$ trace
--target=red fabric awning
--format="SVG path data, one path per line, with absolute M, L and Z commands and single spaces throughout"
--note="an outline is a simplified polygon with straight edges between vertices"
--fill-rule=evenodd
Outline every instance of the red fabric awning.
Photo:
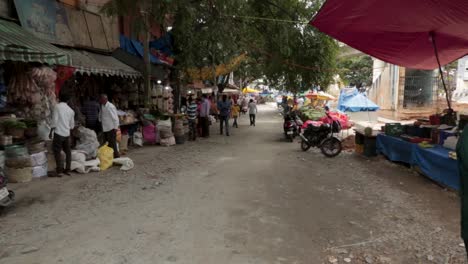
M 444 65 L 468 54 L 468 0 L 391 0 L 387 1 L 375 0 L 328 0 L 316 16 L 310 23 L 321 31 L 350 46 L 372 56 L 387 62 L 405 67 L 419 69 L 434 69 L 438 67 L 431 39 L 431 31 L 434 34 L 441 64 Z

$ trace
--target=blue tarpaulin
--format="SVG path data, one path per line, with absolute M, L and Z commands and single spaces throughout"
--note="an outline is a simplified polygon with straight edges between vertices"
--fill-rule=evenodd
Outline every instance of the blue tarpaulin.
M 143 58 L 144 52 L 144 48 L 142 43 L 136 40 L 125 37 L 127 36 L 121 35 L 120 38 L 120 45 L 121 49 L 133 55 L 138 57 Z M 151 63 L 156 64 L 167 64 L 160 60 L 155 56 L 151 54 L 150 53 L 150 57 Z
M 413 166 L 417 166 L 427 177 L 441 184 L 457 190 L 460 188 L 459 181 L 460 181 L 457 161 L 449 158 L 449 150 L 439 145 L 436 145 L 432 148 L 422 148 L 416 144 L 405 141 L 400 138 L 379 134 L 377 137 L 377 151 L 387 157 L 392 161 L 403 162 Z
M 361 93 L 355 88 L 351 89 L 342 89 L 338 103 L 338 110 L 345 112 L 350 112 L 371 111 L 377 111 L 380 107 L 369 99 L 367 97 L 365 94 Z

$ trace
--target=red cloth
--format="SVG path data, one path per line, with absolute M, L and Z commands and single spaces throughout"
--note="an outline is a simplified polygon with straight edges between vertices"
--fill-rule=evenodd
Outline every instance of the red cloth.
M 377 0 L 328 0 L 316 16 L 310 23 L 321 31 L 350 46 L 381 60 L 405 67 L 419 69 L 434 69 L 438 67 L 429 32 L 434 32 L 441 62 L 444 65 L 468 54 L 468 0 L 391 0 L 387 1 Z
M 57 66 L 56 71 L 57 72 L 56 87 L 55 92 L 57 96 L 59 95 L 61 88 L 65 81 L 72 77 L 74 73 L 75 69 L 74 67 L 64 66 Z

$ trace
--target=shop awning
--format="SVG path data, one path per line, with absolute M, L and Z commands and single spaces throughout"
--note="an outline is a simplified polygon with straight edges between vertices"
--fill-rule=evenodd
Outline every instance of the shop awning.
M 61 49 L 66 52 L 71 56 L 72 60 L 71 66 L 74 67 L 76 72 L 91 74 L 101 75 L 106 76 L 113 76 L 130 77 L 134 78 L 141 77 L 141 73 L 129 66 L 123 63 L 111 56 L 94 53 L 81 50 L 71 49 Z
M 58 48 L 36 37 L 32 34 L 13 22 L 9 22 L 4 20 L 0 20 L 0 60 L 4 60 L 27 62 L 34 62 L 43 63 L 51 65 L 70 65 L 71 59 L 69 55 Z

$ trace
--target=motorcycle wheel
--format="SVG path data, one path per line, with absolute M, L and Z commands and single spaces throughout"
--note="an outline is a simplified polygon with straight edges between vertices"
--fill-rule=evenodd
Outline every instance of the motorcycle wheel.
M 342 146 L 341 141 L 336 138 L 329 138 L 323 142 L 320 148 L 323 155 L 330 158 L 338 156 L 341 152 L 342 150 Z
M 301 143 L 301 149 L 304 151 L 308 151 L 311 147 L 306 141 L 302 140 Z

